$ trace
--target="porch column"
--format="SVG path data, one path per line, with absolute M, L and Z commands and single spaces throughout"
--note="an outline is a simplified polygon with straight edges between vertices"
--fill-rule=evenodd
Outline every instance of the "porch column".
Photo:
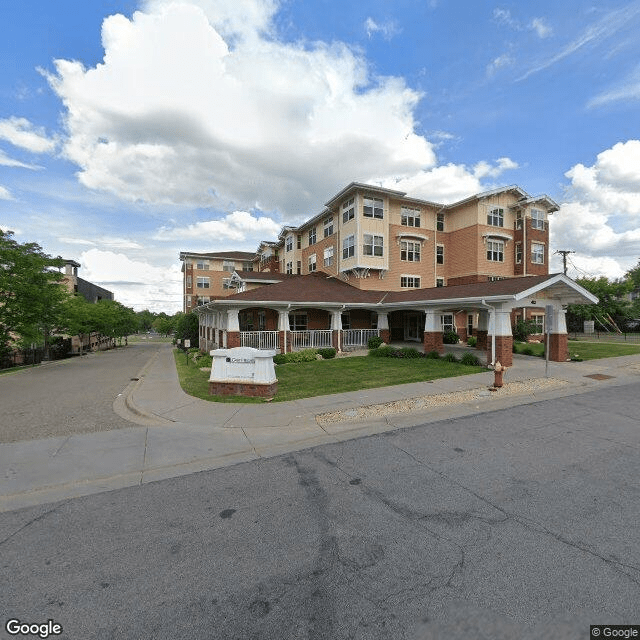
M 239 313 L 237 309 L 229 309 L 227 312 L 227 330 L 226 341 L 227 343 L 226 348 L 233 348 L 241 346 L 239 323 Z
M 280 348 L 282 353 L 287 353 L 287 332 L 289 328 L 288 315 L 288 310 L 278 310 L 278 331 Z
M 489 314 L 487 310 L 479 310 L 478 321 L 476 336 L 477 340 L 476 347 L 477 350 L 486 351 L 487 347 L 487 340 L 489 324 Z
M 343 311 L 339 310 L 330 310 L 330 314 L 332 335 L 332 343 L 337 352 L 341 352 L 342 348 L 341 340 L 342 322 L 341 316 Z
M 513 360 L 512 352 L 513 348 L 513 338 L 511 326 L 511 317 L 510 310 L 506 311 L 496 307 L 495 313 L 491 312 L 490 327 L 492 338 L 487 345 L 487 364 L 494 364 L 499 361 L 503 366 L 509 367 L 512 366 Z M 492 352 L 495 344 L 495 354 Z
M 428 353 L 432 351 L 436 351 L 441 354 L 444 354 L 443 335 L 442 328 L 440 319 L 441 311 L 427 310 L 425 312 L 425 324 L 423 338 L 424 353 Z
M 390 334 L 388 318 L 388 313 L 384 312 L 377 312 L 377 327 L 379 331 L 380 338 L 382 339 L 385 344 L 389 344 L 390 340 Z
M 558 308 L 554 307 L 553 318 L 553 324 L 552 329 L 549 335 L 549 358 L 551 361 L 564 362 L 570 358 L 568 346 L 568 337 L 566 325 L 566 310 L 562 308 Z

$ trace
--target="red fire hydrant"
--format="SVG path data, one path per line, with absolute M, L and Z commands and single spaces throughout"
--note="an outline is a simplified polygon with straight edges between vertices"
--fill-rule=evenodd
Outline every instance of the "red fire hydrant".
M 504 367 L 498 360 L 494 367 L 494 388 L 501 388 L 503 385 L 503 373 L 506 371 L 507 367 Z

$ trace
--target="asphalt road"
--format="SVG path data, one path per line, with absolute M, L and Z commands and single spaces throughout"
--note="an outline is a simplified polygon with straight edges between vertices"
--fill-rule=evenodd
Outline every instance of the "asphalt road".
M 459 419 L 454 419 L 136 487 L 0 514 L 0 612 L 29 624 L 53 620 L 63 626 L 62 639 L 236 639 L 240 640 L 458 638 L 506 640 L 525 638 L 589 639 L 589 624 L 640 624 L 640 430 L 637 416 L 640 385 L 635 384 Z
M 127 386 L 163 344 L 150 342 L 131 344 L 125 347 L 93 353 L 14 372 L 0 375 L 0 443 L 124 428 L 130 428 L 132 424 L 117 415 L 112 409 L 114 400 Z

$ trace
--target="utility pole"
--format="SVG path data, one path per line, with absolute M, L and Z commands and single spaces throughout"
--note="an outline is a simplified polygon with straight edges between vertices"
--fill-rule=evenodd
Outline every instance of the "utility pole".
M 567 273 L 567 254 L 575 253 L 575 251 L 565 250 L 558 250 L 554 253 L 561 254 L 562 254 L 563 258 L 563 270 L 565 276 Z

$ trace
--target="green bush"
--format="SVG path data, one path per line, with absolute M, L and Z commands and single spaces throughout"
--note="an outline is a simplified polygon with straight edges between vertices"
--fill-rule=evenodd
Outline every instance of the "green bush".
M 460 361 L 462 365 L 463 364 L 469 366 L 480 366 L 481 363 L 478 357 L 471 353 L 466 352 L 462 357 Z
M 477 345 L 477 338 L 474 336 L 470 336 L 467 341 L 468 346 L 472 347 L 476 347 Z
M 198 366 L 203 368 L 206 367 L 211 367 L 213 358 L 209 355 L 202 355 L 197 361 Z
M 336 357 L 336 349 L 334 348 L 321 348 L 317 350 L 317 353 L 322 356 L 322 358 L 326 360 L 328 359 L 332 359 Z
M 375 349 L 379 347 L 379 346 L 383 344 L 383 339 L 378 336 L 374 336 L 370 338 L 369 339 L 367 344 L 369 349 Z
M 370 350 L 369 355 L 376 357 L 397 357 L 396 354 L 398 350 L 390 346 L 386 345 L 387 346 L 381 346 L 377 348 Z
M 512 329 L 514 340 L 517 340 L 521 342 L 526 342 L 530 335 L 534 335 L 539 333 L 539 329 L 537 324 L 531 320 L 523 321 L 524 320 L 519 320 Z
M 424 355 L 426 358 L 433 359 L 440 359 L 440 355 L 438 352 L 438 351 L 433 350 Z
M 447 353 L 441 358 L 445 361 L 448 362 L 455 363 L 459 362 L 458 358 L 452 353 Z
M 523 355 L 529 356 L 533 356 L 534 354 L 534 352 L 532 348 L 530 347 L 526 347 L 519 352 Z
M 423 354 L 414 348 L 404 347 L 400 349 L 400 357 L 405 358 L 409 358 L 414 359 L 423 357 Z
M 288 354 L 278 354 L 273 357 L 274 364 L 299 363 L 304 362 L 308 362 L 317 360 L 317 355 L 318 351 L 315 349 L 307 349 L 301 351 L 286 353 Z
M 279 365 L 287 363 L 286 354 L 276 354 L 273 358 L 273 360 L 274 364 Z
M 459 337 L 457 333 L 453 331 L 448 331 L 443 334 L 443 343 L 446 344 L 457 344 L 459 341 Z

